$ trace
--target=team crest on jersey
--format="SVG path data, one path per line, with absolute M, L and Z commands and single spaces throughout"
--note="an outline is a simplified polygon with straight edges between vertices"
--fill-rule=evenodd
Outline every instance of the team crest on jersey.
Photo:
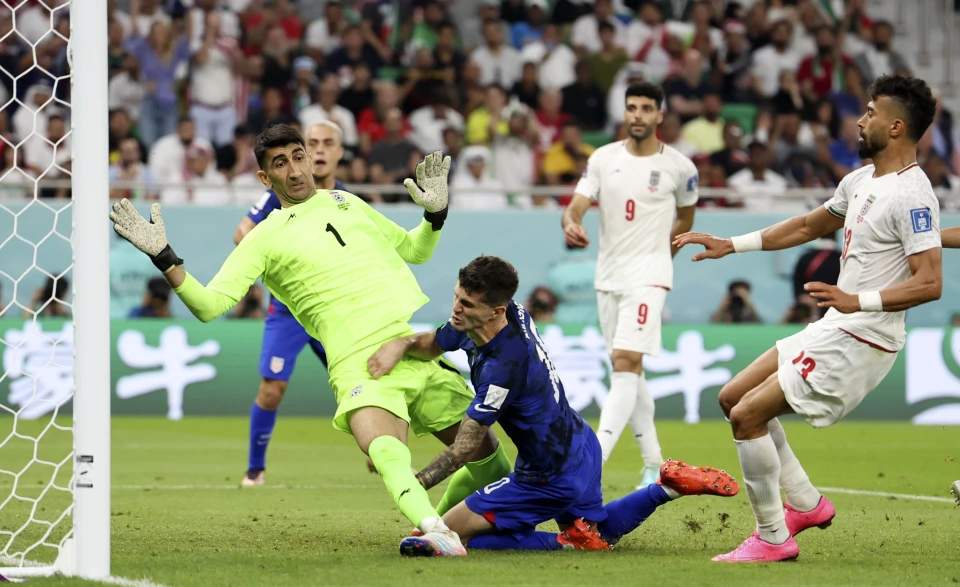
M 655 171 L 651 171 L 650 178 L 650 182 L 648 188 L 650 192 L 656 192 L 659 186 L 661 173 L 657 170 L 653 170 Z
M 865 216 L 869 210 L 876 199 L 876 195 L 870 194 L 865 202 L 862 207 L 857 217 L 856 221 L 858 224 L 863 222 Z
M 338 208 L 341 210 L 346 210 L 349 208 L 349 204 L 344 196 L 340 192 L 336 191 L 329 191 L 330 194 L 338 204 Z
M 286 360 L 282 357 L 275 357 L 277 356 L 271 358 L 269 367 L 271 372 L 276 374 L 280 373 L 283 369 Z

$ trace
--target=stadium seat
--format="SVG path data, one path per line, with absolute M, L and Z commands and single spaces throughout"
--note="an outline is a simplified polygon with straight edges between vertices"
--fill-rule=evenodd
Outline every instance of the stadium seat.
M 738 122 L 746 135 L 753 132 L 755 118 L 758 110 L 756 106 L 752 104 L 740 103 L 729 103 L 724 105 L 721 115 L 724 120 L 728 121 L 732 120 Z
M 590 145 L 595 148 L 598 148 L 611 142 L 612 137 L 603 131 L 584 131 L 581 133 L 582 141 Z

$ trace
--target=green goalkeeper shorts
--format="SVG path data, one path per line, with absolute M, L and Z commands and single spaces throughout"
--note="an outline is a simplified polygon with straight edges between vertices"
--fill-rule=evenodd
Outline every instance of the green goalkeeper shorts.
M 405 356 L 390 373 L 375 381 L 367 370 L 367 361 L 383 342 L 414 333 L 407 324 L 405 331 L 396 332 L 396 327 L 381 332 L 392 332 L 390 337 L 349 355 L 331 367 L 330 382 L 336 396 L 338 407 L 333 423 L 334 428 L 350 433 L 347 417 L 351 412 L 363 407 L 379 407 L 408 422 L 415 435 L 422 436 L 443 430 L 462 421 L 466 411 L 474 396 L 457 368 L 444 359 L 426 361 Z

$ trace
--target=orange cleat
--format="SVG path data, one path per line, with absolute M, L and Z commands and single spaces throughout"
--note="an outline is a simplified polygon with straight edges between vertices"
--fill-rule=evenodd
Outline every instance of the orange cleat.
M 739 485 L 733 477 L 724 471 L 708 467 L 699 467 L 687 464 L 682 461 L 676 461 L 669 458 L 660 468 L 660 478 L 658 483 L 671 488 L 682 495 L 714 495 L 724 497 L 735 496 L 739 490 Z
M 610 545 L 594 530 L 582 519 L 577 518 L 571 526 L 557 536 L 557 541 L 565 547 L 578 550 L 611 550 Z

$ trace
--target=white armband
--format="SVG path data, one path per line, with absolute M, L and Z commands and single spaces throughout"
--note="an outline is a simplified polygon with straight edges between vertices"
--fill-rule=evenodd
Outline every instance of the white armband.
M 883 307 L 881 295 L 879 291 L 872 291 L 858 294 L 859 303 L 863 312 L 883 312 Z
M 740 253 L 762 250 L 762 240 L 761 231 L 756 231 L 748 234 L 734 237 L 731 238 L 735 251 L 735 252 Z

